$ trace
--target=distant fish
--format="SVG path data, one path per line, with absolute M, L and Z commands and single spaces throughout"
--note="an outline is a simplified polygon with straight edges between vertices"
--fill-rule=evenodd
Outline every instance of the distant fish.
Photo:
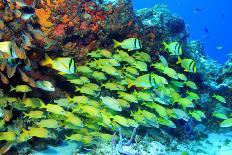
M 182 5 L 183 4 L 181 0 L 178 0 L 178 3 L 181 7 Z
M 209 31 L 208 28 L 204 28 L 204 30 L 208 35 Z
M 186 30 L 189 35 L 191 31 L 191 26 L 188 24 L 186 24 Z
M 193 11 L 194 13 L 198 13 L 202 11 L 203 10 L 199 8 L 195 8 Z
M 9 82 L 7 78 L 4 74 L 0 72 L 0 77 L 1 81 L 5 84 L 9 84 Z
M 210 36 L 207 34 L 203 34 L 201 37 L 201 39 L 209 39 L 213 36 Z
M 226 15 L 222 14 L 221 13 L 220 18 L 222 18 Z
M 223 49 L 223 46 L 217 46 L 216 49 L 221 50 Z

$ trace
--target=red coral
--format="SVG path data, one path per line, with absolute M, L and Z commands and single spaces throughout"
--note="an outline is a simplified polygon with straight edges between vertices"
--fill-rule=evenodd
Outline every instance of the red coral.
M 57 25 L 53 33 L 55 36 L 61 36 L 65 34 L 65 29 L 66 25 L 64 24 L 60 24 L 58 25 Z
M 88 26 L 85 21 L 82 21 L 80 27 L 80 29 L 85 30 L 89 29 L 88 28 Z

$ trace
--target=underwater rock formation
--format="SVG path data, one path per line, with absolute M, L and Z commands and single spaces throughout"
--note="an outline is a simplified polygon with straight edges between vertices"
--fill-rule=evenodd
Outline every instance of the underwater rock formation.
M 51 39 L 56 40 L 56 46 L 58 46 L 60 51 L 64 51 L 60 55 L 69 56 L 73 56 L 79 59 L 85 56 L 88 51 L 96 49 L 96 47 L 108 47 L 108 44 L 110 44 L 112 39 L 119 36 L 123 37 L 131 35 L 132 36 L 137 34 L 134 23 L 134 13 L 132 7 L 131 1 L 120 1 L 116 4 L 118 5 L 110 3 L 113 1 L 102 1 L 98 0 L 94 1 L 88 1 L 83 0 L 79 1 L 57 1 L 56 3 L 52 2 L 50 4 L 46 3 L 39 3 L 35 9 L 35 13 L 39 21 L 41 28 L 47 37 Z M 45 18 L 44 14 L 48 13 L 47 22 L 44 23 L 39 20 Z M 58 7 L 58 5 L 62 5 L 62 9 Z
M 217 89 L 218 85 L 217 82 L 218 76 L 222 67 L 219 63 L 210 58 L 209 56 L 205 55 L 205 51 L 203 45 L 200 41 L 191 41 L 187 46 L 187 50 L 186 55 L 190 57 L 196 61 L 197 66 L 198 70 L 202 77 L 202 80 L 200 81 L 203 81 L 205 85 L 209 86 L 212 89 Z
M 154 35 L 155 35 L 154 41 L 159 43 L 158 41 L 164 40 L 166 41 L 177 40 L 186 43 L 186 40 L 189 35 L 189 33 L 185 25 L 185 23 L 183 19 L 175 14 L 170 12 L 167 7 L 166 5 L 157 5 L 152 8 L 147 8 L 136 11 L 136 15 L 142 22 L 144 28 L 145 34 L 148 35 L 150 31 L 154 31 Z M 156 43 L 153 46 L 158 47 Z

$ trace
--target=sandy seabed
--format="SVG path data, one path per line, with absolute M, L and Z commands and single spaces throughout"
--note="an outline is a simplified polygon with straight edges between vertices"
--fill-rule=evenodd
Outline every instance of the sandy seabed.
M 232 155 L 232 132 L 228 132 L 226 133 L 209 133 L 207 138 L 203 139 L 199 141 L 192 141 L 187 143 L 179 144 L 177 146 L 177 152 L 168 152 L 164 154 L 167 155 L 181 155 L 182 151 L 187 151 L 189 155 Z M 60 146 L 49 146 L 48 149 L 42 151 L 36 152 L 34 152 L 30 155 L 74 155 L 78 147 L 80 146 L 79 143 L 73 142 L 68 142 L 64 141 Z M 147 155 L 151 154 L 152 155 L 159 155 L 159 153 L 144 153 Z M 103 152 L 103 151 L 104 150 L 100 151 Z

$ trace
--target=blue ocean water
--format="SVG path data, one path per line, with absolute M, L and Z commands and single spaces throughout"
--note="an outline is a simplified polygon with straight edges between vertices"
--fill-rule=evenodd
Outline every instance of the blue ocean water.
M 231 21 L 232 11 L 231 7 L 232 5 L 232 0 L 203 0 L 205 1 L 199 0 L 141 0 L 133 0 L 133 4 L 135 9 L 148 8 L 152 7 L 157 4 L 164 4 L 168 5 L 169 10 L 183 17 L 186 23 L 190 25 L 191 31 L 190 40 L 201 40 L 204 44 L 206 54 L 215 60 L 222 64 L 226 62 L 229 56 L 228 54 L 232 52 L 231 35 L 232 37 L 232 19 Z

